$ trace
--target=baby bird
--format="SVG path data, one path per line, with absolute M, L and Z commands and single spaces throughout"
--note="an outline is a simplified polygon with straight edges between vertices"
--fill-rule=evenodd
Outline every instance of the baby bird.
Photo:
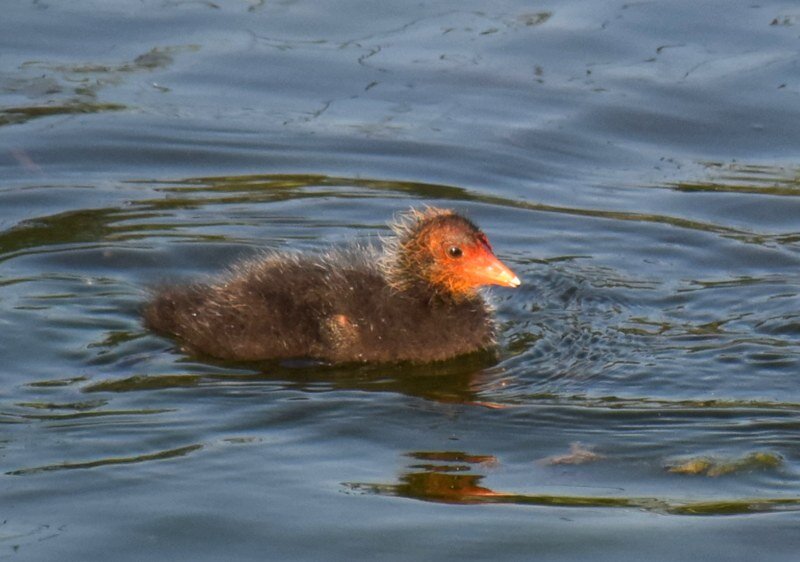
M 235 265 L 229 273 L 212 282 L 159 288 L 144 309 L 144 324 L 156 332 L 179 339 L 184 350 L 195 354 L 242 361 L 299 358 L 311 358 L 333 363 L 364 362 L 432 362 L 491 348 L 495 345 L 495 328 L 490 308 L 477 289 L 485 284 L 518 287 L 521 280 L 495 256 L 485 234 L 469 220 L 452 210 L 429 208 L 406 212 L 391 226 L 395 236 L 385 241 L 383 249 L 351 247 L 314 255 L 277 253 Z

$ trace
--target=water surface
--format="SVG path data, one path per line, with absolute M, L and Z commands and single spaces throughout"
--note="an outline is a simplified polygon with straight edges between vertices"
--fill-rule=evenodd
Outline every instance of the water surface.
M 2 497 L 0 556 L 10 559 L 139 560 L 483 559 L 610 560 L 794 560 L 800 543 L 800 452 L 796 439 L 800 424 L 800 166 L 799 12 L 793 3 L 565 1 L 386 5 L 372 2 L 81 2 L 16 2 L 4 9 L 0 88 L 0 341 Z M 349 240 L 376 241 L 396 211 L 425 204 L 458 208 L 484 227 L 498 254 L 524 280 L 520 289 L 490 292 L 502 329 L 498 360 L 470 357 L 437 365 L 332 367 L 312 364 L 229 364 L 190 357 L 142 327 L 138 312 L 152 284 L 212 274 L 265 248 L 312 251 Z

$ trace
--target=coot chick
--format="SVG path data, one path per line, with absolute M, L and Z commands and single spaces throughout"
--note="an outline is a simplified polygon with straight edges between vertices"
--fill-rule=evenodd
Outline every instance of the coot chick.
M 358 362 L 431 362 L 490 348 L 496 343 L 491 310 L 477 289 L 488 284 L 516 287 L 521 284 L 517 276 L 496 258 L 484 233 L 468 219 L 450 210 L 428 208 L 406 212 L 391 226 L 395 236 L 385 241 L 382 252 L 370 247 L 352 247 L 315 255 L 275 253 L 236 265 L 226 276 L 210 282 L 158 289 L 144 311 L 145 325 L 157 332 L 178 338 L 187 352 L 219 358 L 245 361 L 310 357 L 333 363 Z

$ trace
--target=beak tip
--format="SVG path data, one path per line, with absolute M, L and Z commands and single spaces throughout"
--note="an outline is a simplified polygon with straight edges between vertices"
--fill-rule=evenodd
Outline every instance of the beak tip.
M 510 287 L 511 287 L 515 288 L 520 286 L 521 284 L 519 277 L 515 276 L 514 275 L 513 279 L 510 279 L 508 283 Z

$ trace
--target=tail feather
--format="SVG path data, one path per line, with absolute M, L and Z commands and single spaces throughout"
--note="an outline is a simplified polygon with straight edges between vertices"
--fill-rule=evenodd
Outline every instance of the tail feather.
M 146 327 L 156 332 L 167 335 L 181 336 L 181 320 L 179 316 L 197 308 L 200 302 L 199 293 L 195 287 L 180 287 L 178 288 L 169 288 L 155 291 L 153 296 L 143 310 L 144 323 Z

